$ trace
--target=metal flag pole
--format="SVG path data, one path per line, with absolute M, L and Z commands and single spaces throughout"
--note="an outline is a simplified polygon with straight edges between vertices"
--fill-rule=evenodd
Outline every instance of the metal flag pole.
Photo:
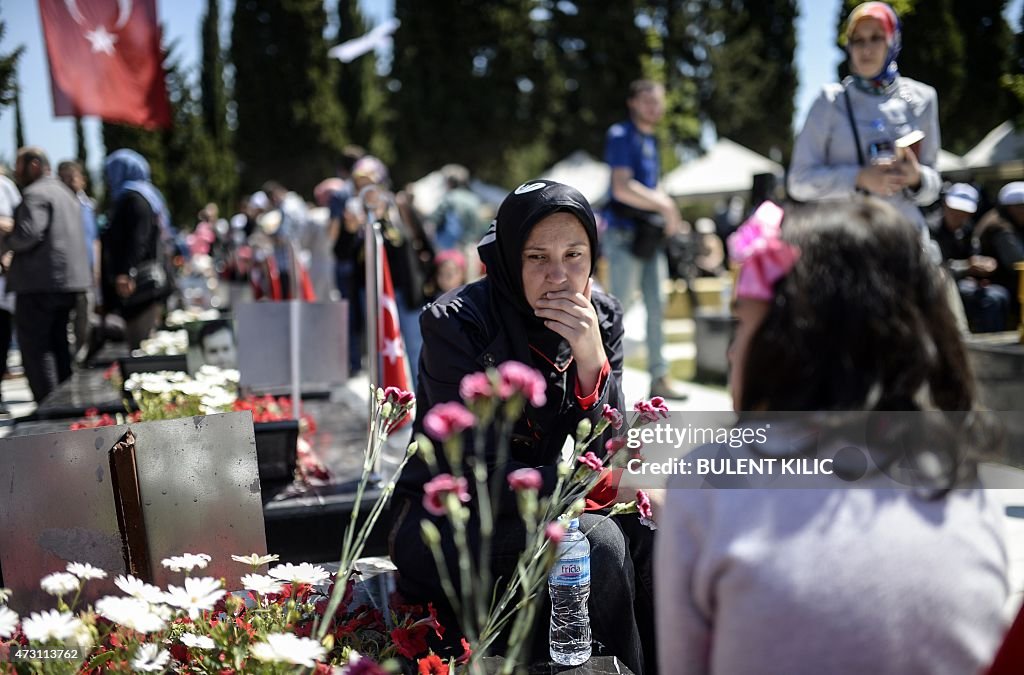
M 376 388 L 380 386 L 381 374 L 381 356 L 379 346 L 379 336 L 381 332 L 380 293 L 382 278 L 380 255 L 383 244 L 379 219 L 368 211 L 367 226 L 365 241 L 366 279 L 366 300 L 367 318 L 366 323 L 369 384 L 373 389 L 370 394 L 368 408 L 368 422 L 367 433 L 376 433 L 371 427 L 376 407 Z M 372 470 L 374 482 L 380 479 L 381 474 L 380 459 L 378 455 Z
M 287 241 L 291 265 L 291 279 L 292 295 L 289 304 L 290 375 L 291 383 L 291 398 L 293 417 L 296 421 L 300 419 L 301 392 L 300 341 L 301 336 L 300 319 L 301 301 L 296 293 L 297 287 L 296 280 L 298 276 L 298 259 L 293 242 L 289 237 Z

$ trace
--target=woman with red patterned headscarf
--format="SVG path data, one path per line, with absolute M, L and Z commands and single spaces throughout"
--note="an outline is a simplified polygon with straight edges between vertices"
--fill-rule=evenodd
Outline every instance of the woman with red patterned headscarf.
M 897 63 L 902 44 L 901 23 L 893 9 L 884 2 L 866 2 L 856 7 L 850 14 L 841 39 L 847 53 L 850 73 L 842 82 L 826 85 L 812 107 L 795 144 L 788 179 L 790 196 L 802 201 L 842 201 L 859 192 L 872 194 L 888 202 L 926 233 L 926 224 L 919 207 L 936 202 L 942 182 L 935 168 L 940 142 L 936 92 L 932 87 L 901 75 Z

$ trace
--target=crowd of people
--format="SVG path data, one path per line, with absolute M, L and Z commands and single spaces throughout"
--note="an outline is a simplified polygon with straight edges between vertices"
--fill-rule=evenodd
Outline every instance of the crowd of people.
M 623 410 L 623 315 L 638 294 L 647 312 L 646 344 L 651 397 L 682 400 L 663 354 L 665 243 L 677 235 L 708 242 L 701 255 L 708 270 L 724 271 L 726 252 L 713 221 L 690 227 L 661 186 L 656 127 L 665 113 L 665 89 L 656 82 L 638 79 L 624 96 L 629 117 L 607 130 L 604 158 L 611 168 L 608 206 L 598 214 L 575 188 L 542 179 L 527 181 L 506 196 L 491 224 L 463 166 L 445 166 L 446 192 L 431 214 L 420 215 L 411 189 L 393 189 L 385 163 L 354 146 L 343 152 L 336 174 L 317 185 L 312 204 L 274 180 L 246 198 L 231 219 L 220 219 L 215 206 L 206 206 L 184 244 L 189 255 L 211 257 L 217 275 L 251 284 L 258 299 L 348 300 L 352 373 L 362 369 L 366 310 L 365 243 L 371 224 L 379 225 L 417 395 L 416 432 L 433 406 L 458 400 L 465 375 L 512 360 L 533 366 L 547 382 L 545 403 L 527 409 L 513 430 L 504 464 L 498 465 L 498 438 L 485 435 L 487 470 L 502 477 L 527 467 L 539 471 L 541 496 L 552 491 L 563 446 L 582 420 L 599 420 L 607 405 Z M 901 21 L 887 4 L 868 1 L 851 12 L 844 34 L 851 75 L 822 89 L 796 141 L 787 182 L 790 196 L 808 204 L 756 209 L 730 239 L 729 256 L 738 269 L 729 389 L 742 425 L 755 412 L 925 410 L 975 413 L 981 406 L 963 341 L 964 326 L 978 332 L 1008 330 L 1021 318 L 1016 265 L 1024 260 L 1024 182 L 1009 182 L 989 207 L 976 185 L 946 185 L 934 166 L 941 143 L 935 89 L 900 74 Z M 610 504 L 597 504 L 588 515 L 594 585 L 589 606 L 594 636 L 635 673 L 862 672 L 976 673 L 990 662 L 1003 636 L 1007 557 L 998 507 L 979 485 L 974 441 L 986 437 L 974 414 L 953 417 L 956 442 L 936 466 L 934 490 L 908 490 L 881 473 L 857 490 L 826 480 L 815 490 L 700 490 L 676 477 L 655 498 L 660 526 L 656 535 L 630 516 L 600 520 Z M 20 149 L 13 183 L 0 178 L 0 231 L 7 293 L 0 302 L 0 350 L 16 331 L 33 397 L 39 402 L 72 372 L 73 354 L 89 342 L 87 317 L 95 310 L 120 314 L 131 347 L 153 329 L 172 287 L 175 228 L 143 158 L 130 149 L 112 152 L 104 164 L 110 210 L 103 228 L 84 189 L 82 168 L 65 161 L 54 179 L 42 149 Z M 416 456 L 399 479 L 392 509 L 390 549 L 407 600 L 433 604 L 448 627 L 459 624 L 420 533 L 422 521 L 434 521 L 452 578 L 456 578 L 453 534 L 446 520 L 424 507 L 427 462 Z M 527 536 L 510 492 L 495 516 L 499 536 L 489 552 L 493 578 L 508 580 Z M 774 458 L 823 450 L 801 446 L 815 430 L 796 425 L 758 453 Z M 235 358 L 230 324 L 215 324 L 202 337 L 207 360 Z M 479 556 L 479 514 L 470 514 L 469 540 Z M 609 260 L 608 289 L 595 280 L 600 256 Z M 543 651 L 546 628 L 540 624 L 532 642 Z M 713 457 L 722 448 L 708 445 L 695 453 Z

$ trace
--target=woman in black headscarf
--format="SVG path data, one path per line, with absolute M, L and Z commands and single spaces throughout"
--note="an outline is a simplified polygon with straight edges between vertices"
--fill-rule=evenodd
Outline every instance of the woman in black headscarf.
M 497 467 L 495 439 L 490 436 L 484 450 L 489 471 L 505 475 L 523 467 L 536 468 L 543 476 L 542 496 L 553 492 L 561 448 L 584 417 L 596 423 L 605 404 L 622 410 L 622 306 L 612 297 L 592 288 L 598 248 L 595 217 L 585 198 L 573 187 L 539 179 L 520 186 L 503 201 L 494 223 L 478 248 L 488 276 L 441 296 L 421 313 L 423 344 L 419 366 L 415 432 L 423 432 L 423 418 L 436 404 L 458 400 L 462 377 L 514 359 L 541 371 L 547 382 L 545 406 L 526 409 L 514 429 L 507 463 Z M 609 519 L 587 532 L 591 544 L 592 588 L 589 607 L 593 636 L 637 674 L 645 672 L 644 663 L 654 663 L 649 553 L 654 537 L 634 518 Z M 399 571 L 399 588 L 408 601 L 433 603 L 454 628 L 457 624 L 440 584 L 438 573 L 420 536 L 420 520 L 429 519 L 439 528 L 452 579 L 457 580 L 455 550 L 446 518 L 430 514 L 423 506 L 423 485 L 433 476 L 424 461 L 415 456 L 400 478 L 392 510 L 393 520 L 389 541 L 391 556 Z M 527 536 L 510 489 L 501 498 L 492 546 L 491 568 L 495 579 L 509 579 Z M 546 659 L 546 622 L 538 621 L 534 658 Z M 599 517 L 584 513 L 580 529 L 586 532 Z M 470 529 L 470 546 L 477 551 L 477 540 L 473 520 Z M 545 605 L 539 609 L 538 618 L 549 612 L 545 593 Z M 467 431 L 466 447 L 472 447 L 471 431 Z M 445 634 L 458 641 L 458 629 Z

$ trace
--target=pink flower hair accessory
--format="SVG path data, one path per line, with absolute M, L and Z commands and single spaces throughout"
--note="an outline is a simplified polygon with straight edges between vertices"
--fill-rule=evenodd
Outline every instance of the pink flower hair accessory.
M 774 284 L 790 272 L 800 255 L 799 250 L 781 239 L 781 224 L 784 213 L 782 208 L 773 202 L 765 200 L 728 240 L 730 258 L 741 265 L 736 293 L 737 297 L 766 301 L 771 300 L 774 294 Z

